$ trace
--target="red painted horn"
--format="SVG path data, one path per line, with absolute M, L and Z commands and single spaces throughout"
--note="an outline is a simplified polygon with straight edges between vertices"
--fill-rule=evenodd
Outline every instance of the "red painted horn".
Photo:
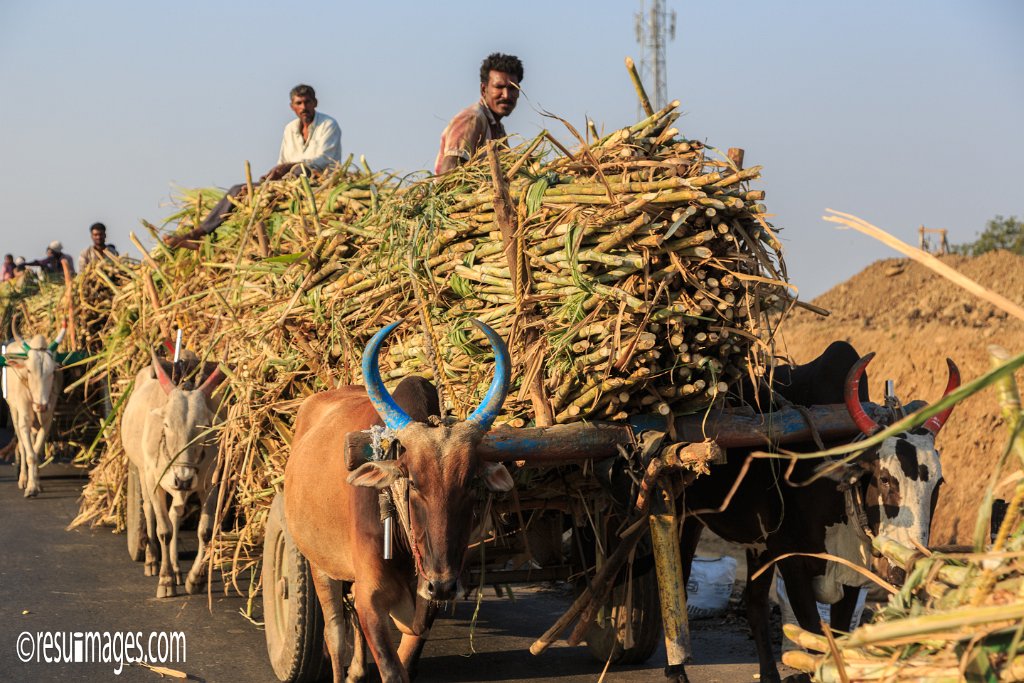
M 156 354 L 155 351 L 151 350 L 152 366 L 162 389 L 168 396 L 175 389 L 175 385 L 165 371 Z
M 928 419 L 923 426 L 933 434 L 937 436 L 939 432 L 949 417 L 955 406 L 952 406 L 936 415 Z M 949 358 L 946 359 L 948 370 L 948 378 L 947 385 L 943 394 L 943 398 L 959 387 L 961 382 L 960 374 L 957 365 Z
M 225 378 L 224 374 L 218 367 L 209 375 L 199 388 L 199 390 L 205 394 L 207 398 L 211 398 L 213 393 Z
M 861 358 L 852 366 L 847 376 L 844 389 L 845 404 L 850 415 L 856 425 L 864 435 L 871 436 L 881 428 L 864 410 L 859 397 L 859 383 L 866 367 L 874 357 L 876 353 L 872 352 Z

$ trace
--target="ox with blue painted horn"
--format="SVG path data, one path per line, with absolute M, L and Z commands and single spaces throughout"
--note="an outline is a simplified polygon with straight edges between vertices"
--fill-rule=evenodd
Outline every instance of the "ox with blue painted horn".
M 454 598 L 471 530 L 476 480 L 492 491 L 509 491 L 514 483 L 504 465 L 480 459 L 476 448 L 499 414 L 510 384 L 510 363 L 507 347 L 499 335 L 483 323 L 473 321 L 488 338 L 496 358 L 494 378 L 480 405 L 463 421 L 441 420 L 434 386 L 422 378 L 408 377 L 391 394 L 384 386 L 378 366 L 379 351 L 400 323 L 392 323 L 373 336 L 363 354 L 362 368 L 366 387 L 345 386 L 308 397 L 298 411 L 291 455 L 285 468 L 284 495 L 285 523 L 296 547 L 308 561 L 325 622 L 325 633 L 336 683 L 346 679 L 343 655 L 346 639 L 345 597 L 351 591 L 360 626 L 352 631 L 355 646 L 347 674 L 349 680 L 360 680 L 366 669 L 364 644 L 369 644 L 384 682 L 409 682 L 440 602 Z M 350 471 L 341 455 L 347 434 L 385 425 L 395 446 Z M 392 559 L 383 558 L 382 496 L 393 507 L 398 531 Z M 403 634 L 397 650 L 389 638 L 389 616 Z

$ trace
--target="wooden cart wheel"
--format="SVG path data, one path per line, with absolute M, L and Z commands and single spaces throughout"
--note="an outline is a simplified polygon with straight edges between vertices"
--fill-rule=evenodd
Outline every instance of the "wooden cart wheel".
M 662 627 L 657 576 L 649 556 L 650 550 L 649 539 L 643 539 L 637 547 L 636 552 L 638 559 L 648 554 L 648 559 L 636 562 L 631 588 L 628 580 L 624 579 L 612 589 L 607 601 L 585 635 L 588 650 L 597 661 L 604 663 L 610 659 L 613 664 L 638 664 L 646 662 L 656 651 L 662 638 Z M 574 550 L 574 556 L 579 559 L 581 548 L 585 557 L 583 566 L 593 566 L 596 551 L 593 530 L 588 528 L 576 528 L 573 532 L 580 535 L 580 542 Z M 587 584 L 581 581 L 576 583 L 576 594 L 580 594 Z M 628 633 L 633 641 L 626 648 L 625 641 Z
M 129 463 L 126 490 L 126 536 L 129 555 L 132 561 L 139 562 L 144 561 L 147 539 L 146 524 L 139 471 L 134 464 Z
M 603 619 L 592 624 L 586 635 L 587 649 L 597 661 L 604 663 L 611 659 L 613 664 L 638 664 L 646 662 L 656 651 L 662 636 L 660 606 L 656 572 L 651 568 L 632 581 L 632 597 L 626 581 L 614 588 L 603 610 Z M 626 631 L 627 609 L 631 620 L 632 645 L 623 647 Z
M 308 562 L 297 549 L 286 527 L 284 511 L 284 493 L 276 495 L 269 512 L 265 532 L 262 567 L 262 595 L 267 649 L 273 670 L 280 681 L 287 683 L 304 683 L 318 680 L 325 663 L 323 636 L 324 625 Z

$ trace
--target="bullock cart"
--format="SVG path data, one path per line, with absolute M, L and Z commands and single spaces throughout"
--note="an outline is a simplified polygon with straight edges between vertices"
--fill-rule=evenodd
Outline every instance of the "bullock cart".
M 515 467 L 517 488 L 499 499 L 481 498 L 478 519 L 491 521 L 470 546 L 461 585 L 471 588 L 551 581 L 572 581 L 577 596 L 573 604 L 530 648 L 537 655 L 567 632 L 569 644 L 585 643 L 595 659 L 623 664 L 647 661 L 663 636 L 666 647 L 666 675 L 673 680 L 685 680 L 683 665 L 689 655 L 689 634 L 679 538 L 679 518 L 688 485 L 699 475 L 714 476 L 716 463 L 724 463 L 728 448 L 775 447 L 812 439 L 812 427 L 823 440 L 851 437 L 859 431 L 844 405 L 823 405 L 804 409 L 786 408 L 770 413 L 757 413 L 750 409 L 717 409 L 705 414 L 674 417 L 636 416 L 627 423 L 579 423 L 532 428 L 495 428 L 486 435 L 477 450 L 482 459 Z M 295 546 L 285 522 L 283 494 L 278 494 L 270 510 L 263 550 L 263 598 L 268 652 L 277 676 L 284 681 L 316 680 L 324 664 L 323 623 L 308 564 Z M 344 456 L 350 471 L 368 460 L 388 457 L 388 446 L 370 432 L 353 432 L 347 436 Z M 885 409 L 865 403 L 869 412 Z

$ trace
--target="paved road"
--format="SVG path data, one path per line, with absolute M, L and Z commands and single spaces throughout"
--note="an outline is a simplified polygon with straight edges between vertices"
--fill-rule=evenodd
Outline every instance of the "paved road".
M 24 500 L 16 487 L 15 468 L 0 463 L 0 681 L 158 681 L 158 674 L 133 665 L 115 676 L 113 664 L 21 662 L 16 651 L 21 632 L 143 632 L 145 640 L 150 632 L 183 632 L 187 643 L 187 661 L 165 665 L 188 674 L 191 679 L 215 683 L 240 681 L 270 683 L 276 680 L 267 662 L 262 631 L 240 615 L 244 599 L 224 596 L 216 583 L 211 613 L 205 595 L 155 600 L 155 579 L 142 576 L 142 567 L 129 561 L 123 535 L 111 534 L 109 529 L 63 530 L 77 511 L 77 498 L 83 481 L 69 468 L 44 468 L 43 493 L 38 499 Z M 471 652 L 468 635 L 473 602 L 457 603 L 453 617 L 438 621 L 424 655 L 419 682 L 515 681 L 572 683 L 597 681 L 603 667 L 591 659 L 584 648 L 554 647 L 540 657 L 532 657 L 526 649 L 567 607 L 567 596 L 556 590 L 518 588 L 516 603 L 490 598 L 483 601 L 474 636 L 475 654 Z M 694 622 L 693 644 L 698 661 L 687 668 L 693 683 L 726 683 L 752 681 L 757 670 L 753 646 L 739 623 Z M 665 681 L 661 672 L 663 654 L 658 653 L 648 666 L 609 671 L 605 681 Z

